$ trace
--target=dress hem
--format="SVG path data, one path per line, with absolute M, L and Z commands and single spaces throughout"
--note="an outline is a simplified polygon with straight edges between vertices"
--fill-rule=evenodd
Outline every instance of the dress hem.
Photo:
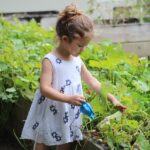
M 53 142 L 52 144 L 45 142 L 38 142 L 37 140 L 37 143 L 41 143 L 46 145 L 47 146 L 55 146 L 69 143 L 77 141 L 81 141 L 84 139 L 82 138 L 78 139 L 68 141 L 64 142 L 57 143 L 59 142 L 55 143 Z M 22 140 L 31 140 L 35 142 L 36 142 L 34 138 L 32 137 L 28 137 L 30 136 L 26 137 L 28 136 L 23 136 L 19 138 Z

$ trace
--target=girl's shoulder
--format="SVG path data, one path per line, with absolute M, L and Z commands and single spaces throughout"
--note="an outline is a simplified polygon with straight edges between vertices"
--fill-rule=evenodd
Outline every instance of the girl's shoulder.
M 75 56 L 76 61 L 81 64 L 83 63 L 82 58 L 81 60 L 80 56 L 76 57 Z
M 73 63 L 77 64 L 82 65 L 83 62 L 81 58 L 79 57 L 81 56 L 74 57 L 76 56 L 71 57 L 73 58 L 69 60 L 65 60 L 56 56 L 54 52 L 51 52 L 47 54 L 44 56 L 44 59 L 48 59 L 53 65 L 53 63 L 57 63 L 61 64 L 59 63 L 67 65 L 68 64 L 73 64 Z
M 54 61 L 56 57 L 54 56 L 52 52 L 51 52 L 47 54 L 42 58 L 44 59 L 48 59 L 50 61 Z

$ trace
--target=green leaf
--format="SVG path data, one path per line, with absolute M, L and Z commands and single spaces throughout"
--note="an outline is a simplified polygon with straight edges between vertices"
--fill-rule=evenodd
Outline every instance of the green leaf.
M 137 129 L 139 125 L 137 121 L 135 120 L 128 120 L 127 123 L 128 126 L 133 129 Z
M 110 123 L 111 120 L 116 120 L 117 121 L 121 120 L 122 114 L 120 111 L 117 111 L 117 112 L 111 115 L 106 117 L 99 123 L 98 123 L 97 127 L 100 131 L 101 129 L 102 128 L 106 125 L 110 125 L 111 121 Z
M 148 139 L 147 141 L 145 137 L 142 133 L 140 134 L 139 134 L 137 138 L 135 143 L 139 145 L 140 149 L 141 150 L 149 150 L 150 149 L 150 145 L 148 141 Z
M 143 90 L 141 91 L 146 92 L 150 90 L 150 89 L 146 82 L 138 80 L 139 81 L 135 81 L 134 79 L 133 83 L 134 87 L 135 85 L 138 90 Z
M 27 83 L 31 82 L 29 80 L 23 77 L 17 77 L 22 81 Z
M 34 95 L 33 91 L 32 93 L 31 90 L 26 89 L 25 91 L 21 91 L 22 96 L 26 99 L 31 100 L 33 99 Z
M 12 88 L 8 88 L 7 87 L 6 92 L 12 93 L 17 91 L 16 90 L 13 86 Z
M 12 39 L 13 42 L 15 46 L 16 50 L 23 49 L 24 47 L 23 41 L 20 39 Z
M 0 72 L 8 70 L 8 65 L 5 63 L 1 61 L 0 62 Z

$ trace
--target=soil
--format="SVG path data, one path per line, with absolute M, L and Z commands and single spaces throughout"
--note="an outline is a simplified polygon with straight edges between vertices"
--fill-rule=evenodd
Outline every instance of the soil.
M 13 141 L 9 139 L 2 139 L 4 138 L 0 139 L 0 150 L 22 150 L 24 149 L 20 147 L 20 145 Z
M 13 134 L 10 134 L 10 132 L 6 130 L 4 130 L 3 134 L 0 135 L 0 150 L 24 150 L 19 143 L 16 138 Z

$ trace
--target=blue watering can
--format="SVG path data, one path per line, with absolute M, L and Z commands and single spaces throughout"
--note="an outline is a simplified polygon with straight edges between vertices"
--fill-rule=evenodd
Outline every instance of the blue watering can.
M 80 111 L 84 114 L 91 118 L 93 121 L 94 117 L 94 113 L 90 104 L 86 102 L 85 103 L 84 101 L 80 107 Z

